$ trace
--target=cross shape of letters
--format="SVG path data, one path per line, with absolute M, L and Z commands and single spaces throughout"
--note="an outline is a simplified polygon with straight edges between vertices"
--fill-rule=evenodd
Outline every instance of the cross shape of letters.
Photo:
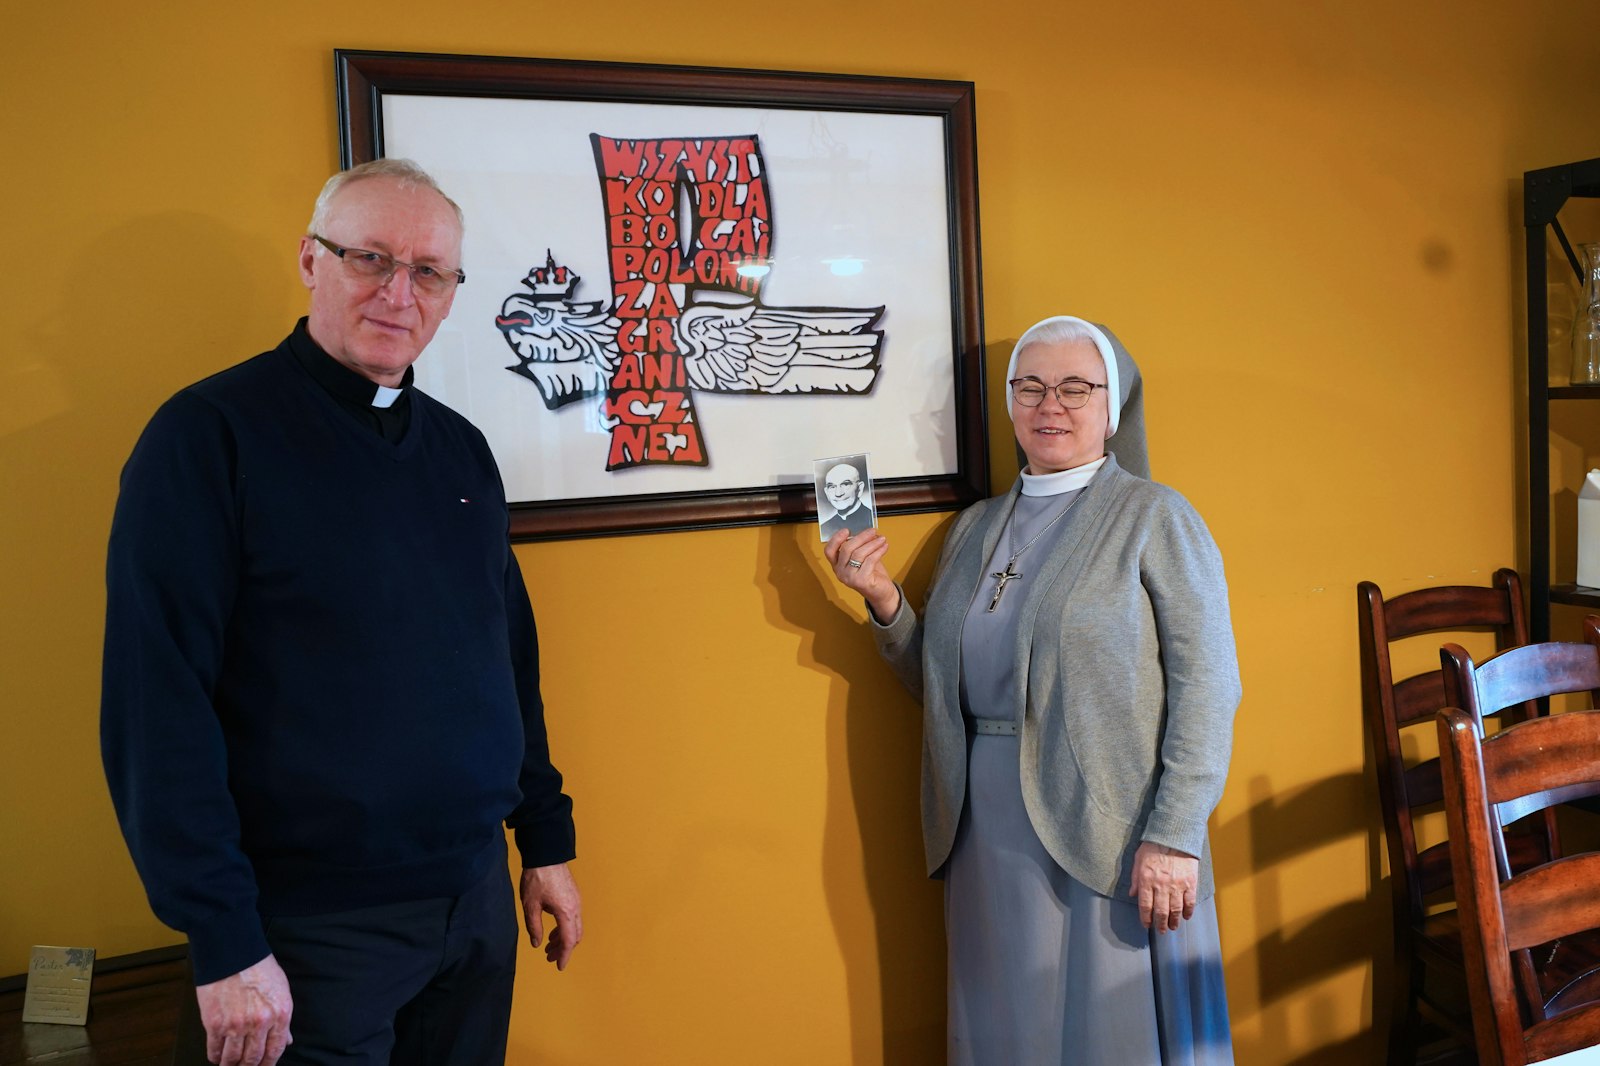
M 694 393 L 799 394 L 870 393 L 877 379 L 884 333 L 875 328 L 886 308 L 770 307 L 761 302 L 761 288 L 773 269 L 775 238 L 769 179 L 757 136 L 626 139 L 590 134 L 602 194 L 612 294 L 611 301 L 573 301 L 580 277 L 546 250 L 545 264 L 528 271 L 523 287 L 505 299 L 496 323 L 518 360 L 507 369 L 533 382 L 549 411 L 589 397 L 597 398 L 600 423 L 610 435 L 607 471 L 650 464 L 709 465 L 709 452 L 694 405 Z

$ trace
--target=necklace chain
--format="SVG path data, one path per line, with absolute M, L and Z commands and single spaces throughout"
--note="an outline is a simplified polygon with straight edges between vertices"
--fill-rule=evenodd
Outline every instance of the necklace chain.
M 1032 538 L 1028 542 L 1011 555 L 1008 564 L 1013 563 L 1025 552 L 1040 540 L 1053 525 L 1071 511 L 1083 494 L 1083 490 L 1080 489 L 1073 499 Z
M 1015 570 L 1015 564 L 1019 557 L 1039 541 L 1054 524 L 1072 510 L 1083 494 L 1081 488 L 1071 501 L 1064 507 L 1032 538 L 1028 542 L 1011 554 L 1003 571 L 990 574 L 997 582 L 993 597 L 985 613 L 993 613 L 997 608 L 1008 583 L 1021 578 L 1023 574 Z M 1011 519 L 1015 517 L 1014 507 Z

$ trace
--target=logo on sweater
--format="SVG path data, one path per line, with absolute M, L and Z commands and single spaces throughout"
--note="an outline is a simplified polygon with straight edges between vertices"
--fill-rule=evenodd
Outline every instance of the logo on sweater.
M 776 307 L 762 303 L 761 290 L 773 268 L 774 233 L 767 171 L 757 136 L 628 140 L 590 134 L 604 201 L 611 294 L 609 300 L 573 300 L 582 278 L 549 250 L 504 303 L 495 323 L 518 361 L 506 369 L 532 382 L 549 411 L 591 399 L 610 438 L 607 471 L 651 464 L 708 465 L 707 448 L 693 400 L 697 392 L 780 395 L 870 393 L 877 378 L 883 332 L 873 329 L 886 308 Z

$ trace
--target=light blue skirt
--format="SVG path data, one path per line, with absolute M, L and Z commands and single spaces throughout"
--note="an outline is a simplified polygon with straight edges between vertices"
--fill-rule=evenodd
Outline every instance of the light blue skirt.
M 969 737 L 968 797 L 945 878 L 949 976 L 949 1063 L 963 1066 L 1232 1066 L 1233 1057 L 1214 899 L 1204 900 L 1176 932 L 1158 934 L 1142 928 L 1135 901 L 1102 898 L 1063 872 L 1041 845 L 1027 816 L 1020 791 L 1018 737 L 981 735 Z

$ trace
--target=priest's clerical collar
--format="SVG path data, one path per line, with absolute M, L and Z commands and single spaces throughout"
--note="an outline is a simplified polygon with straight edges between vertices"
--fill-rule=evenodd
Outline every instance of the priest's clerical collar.
M 313 377 L 336 398 L 348 404 L 390 409 L 401 398 L 414 381 L 414 368 L 406 368 L 399 388 L 390 388 L 377 384 L 336 360 L 317 344 L 307 331 L 307 319 L 303 318 L 298 322 L 291 339 L 291 346 L 298 360 Z
M 1056 495 L 1085 487 L 1106 461 L 1106 455 L 1096 460 L 1071 469 L 1044 475 L 1033 475 L 1024 470 L 1021 474 L 1022 486 L 1021 491 L 1023 495 L 1037 497 Z

